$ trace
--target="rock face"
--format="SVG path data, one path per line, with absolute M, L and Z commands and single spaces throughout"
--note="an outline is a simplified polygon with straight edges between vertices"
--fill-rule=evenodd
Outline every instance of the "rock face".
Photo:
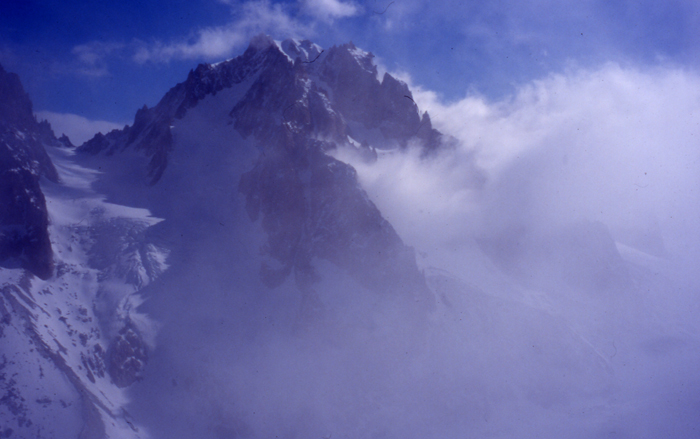
M 120 330 L 109 349 L 108 354 L 109 362 L 108 367 L 108 371 L 115 385 L 121 388 L 129 386 L 138 379 L 148 359 L 147 349 L 139 333 L 131 323 L 127 322 L 124 327 Z
M 32 111 L 32 103 L 25 92 L 17 75 L 5 71 L 0 65 L 0 207 L 0 263 L 12 265 L 17 263 L 43 279 L 49 278 L 53 270 L 52 249 L 47 230 L 48 218 L 45 199 L 39 184 L 40 177 L 44 177 L 55 182 L 59 177 L 43 145 L 57 142 L 48 123 L 37 121 Z
M 417 267 L 413 250 L 407 247 L 359 186 L 354 169 L 328 155 L 338 146 L 352 144 L 369 156 L 377 149 L 407 148 L 412 141 L 428 153 L 439 147 L 442 135 L 432 128 L 428 114 L 420 115 L 406 84 L 387 74 L 379 82 L 372 54 L 361 51 L 351 43 L 325 50 L 308 41 L 287 40 L 279 44 L 265 35 L 255 37 L 242 56 L 214 65 L 200 65 L 188 75 L 187 80 L 171 89 L 154 108 L 144 107 L 137 112 L 133 126 L 93 138 L 78 149 L 84 153 L 110 155 L 129 150 L 141 153 L 147 162 L 142 176 L 147 184 L 156 185 L 166 171 L 173 146 L 172 126 L 201 101 L 233 86 L 246 87 L 242 98 L 230 104 L 227 117 L 241 136 L 254 142 L 260 152 L 254 167 L 240 178 L 238 189 L 246 197 L 246 209 L 251 219 L 260 221 L 269 239 L 264 251 L 275 263 L 261 265 L 260 277 L 270 287 L 279 286 L 291 273 L 299 287 L 310 288 L 316 276 L 311 261 L 315 258 L 325 259 L 344 269 L 364 286 L 389 293 L 408 288 L 420 306 L 431 307 L 433 300 Z
M 404 148 L 411 139 L 419 139 L 427 151 L 433 150 L 439 146 L 441 134 L 433 129 L 427 112 L 420 116 L 407 85 L 385 72 L 381 83 L 377 79 L 377 67 L 372 63 L 373 55 L 356 48 L 352 43 L 331 48 L 323 62 L 312 68 L 323 83 L 327 84 L 333 94 L 335 107 L 356 129 L 350 129 L 351 135 L 361 141 L 372 141 L 363 137 L 363 130 L 378 130 L 385 139 L 390 139 Z

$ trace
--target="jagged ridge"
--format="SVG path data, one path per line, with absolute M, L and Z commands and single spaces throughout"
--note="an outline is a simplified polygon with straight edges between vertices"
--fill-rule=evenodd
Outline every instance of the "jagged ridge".
M 48 122 L 37 122 L 32 110 L 32 104 L 17 75 L 5 71 L 0 65 L 0 207 L 0 261 L 12 265 L 15 260 L 22 266 L 43 279 L 49 278 L 53 270 L 52 251 L 48 233 L 48 217 L 45 200 L 39 184 L 40 177 L 45 177 L 54 182 L 58 180 L 58 174 L 45 149 L 43 144 L 57 144 L 56 140 Z

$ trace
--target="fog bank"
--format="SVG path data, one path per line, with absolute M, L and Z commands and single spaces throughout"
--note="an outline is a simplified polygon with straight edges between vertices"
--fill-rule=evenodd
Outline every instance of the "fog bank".
M 513 97 L 494 103 L 475 94 L 445 105 L 435 93 L 418 88 L 413 97 L 422 109 L 428 110 L 437 129 L 458 139 L 454 147 L 435 156 L 422 157 L 417 146 L 405 152 L 382 153 L 376 162 L 363 161 L 349 150 L 338 151 L 338 157 L 354 165 L 364 188 L 409 245 L 416 246 L 420 261 L 433 282 L 442 277 L 442 268 L 467 285 L 444 299 L 468 301 L 460 308 L 475 318 L 496 319 L 469 332 L 469 341 L 442 345 L 444 355 L 470 352 L 465 368 L 455 375 L 466 382 L 481 358 L 490 367 L 477 377 L 483 382 L 507 380 L 522 389 L 536 383 L 517 410 L 504 402 L 495 404 L 511 416 L 518 416 L 523 406 L 530 417 L 520 437 L 557 432 L 555 437 L 694 437 L 699 426 L 692 412 L 700 406 L 699 376 L 692 366 L 700 357 L 697 317 L 699 307 L 697 275 L 700 209 L 700 77 L 694 72 L 672 68 L 638 69 L 609 64 L 593 70 L 572 70 L 523 85 Z M 530 352 L 509 360 L 521 365 L 516 373 L 499 370 L 507 354 L 493 356 L 493 349 L 514 353 L 521 345 L 517 337 L 533 337 L 525 343 L 557 347 L 529 365 Z M 557 373 L 581 374 L 580 368 L 590 371 L 575 380 L 596 396 L 582 395 L 571 382 L 557 380 Z M 588 355 L 578 351 L 583 342 L 603 362 L 602 370 L 586 364 Z M 484 299 L 524 304 L 527 308 L 505 311 L 509 305 L 484 304 Z M 493 382 L 483 392 L 491 403 L 497 398 Z M 533 377 L 533 367 L 547 371 L 541 382 Z M 487 429 L 484 437 L 513 437 L 513 430 L 500 436 Z M 562 319 L 556 336 L 548 319 Z M 574 333 L 572 340 L 561 339 L 569 329 Z M 533 309 L 545 312 L 537 318 L 530 315 Z M 507 315 L 505 324 L 493 323 Z

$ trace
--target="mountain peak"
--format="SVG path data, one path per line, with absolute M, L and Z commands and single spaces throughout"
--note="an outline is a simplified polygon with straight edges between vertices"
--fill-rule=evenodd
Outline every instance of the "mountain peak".
M 95 153 L 133 146 L 150 157 L 147 174 L 151 184 L 156 183 L 164 171 L 172 144 L 171 126 L 204 99 L 245 83 L 249 88 L 240 101 L 228 104 L 232 123 L 248 135 L 254 131 L 269 136 L 281 124 L 292 130 L 303 127 L 321 138 L 333 138 L 336 145 L 354 141 L 373 149 L 405 148 L 413 138 L 422 144 L 426 151 L 434 150 L 441 142 L 441 134 L 433 129 L 429 119 L 422 120 L 407 85 L 387 73 L 379 82 L 372 54 L 359 49 L 351 42 L 325 50 L 308 40 L 287 39 L 279 43 L 263 33 L 252 38 L 247 50 L 238 57 L 215 64 L 201 64 L 189 73 L 186 81 L 173 87 L 154 108 L 138 110 L 133 126 L 108 136 L 97 136 L 80 148 Z
M 0 64 L 0 118 L 5 121 L 9 122 L 26 124 L 34 121 L 34 117 L 31 102 L 28 95 L 25 91 L 17 74 L 5 71 Z
M 248 50 L 262 51 L 272 46 L 276 46 L 275 41 L 268 34 L 260 33 L 252 38 L 249 44 Z
M 328 154 L 332 149 L 353 144 L 365 150 L 406 148 L 410 140 L 422 143 L 426 151 L 438 146 L 440 134 L 431 127 L 429 119 L 422 120 L 406 84 L 387 74 L 380 83 L 370 54 L 350 43 L 325 50 L 311 41 L 290 39 L 278 42 L 263 34 L 253 38 L 248 48 L 241 56 L 215 65 L 203 64 L 190 72 L 186 81 L 173 87 L 154 108 L 138 110 L 132 127 L 95 138 L 81 147 L 81 151 L 108 154 L 128 150 L 144 156 L 142 174 L 150 185 L 158 185 L 167 172 L 185 174 L 196 171 L 183 169 L 183 148 L 198 148 L 181 140 L 195 136 L 187 126 L 206 120 L 212 125 L 197 136 L 206 136 L 217 130 L 225 130 L 227 138 L 215 148 L 240 148 L 252 146 L 257 157 L 252 168 L 238 176 L 238 190 L 245 198 L 245 208 L 252 222 L 260 220 L 268 239 L 265 255 L 275 263 L 261 265 L 261 278 L 270 287 L 278 286 L 291 276 L 298 281 L 302 290 L 309 286 L 302 279 L 314 279 L 313 259 L 318 258 L 332 262 L 352 275 L 356 281 L 370 289 L 389 292 L 397 290 L 386 278 L 403 279 L 413 287 L 414 302 L 429 308 L 434 301 L 417 267 L 413 250 L 407 247 L 360 187 L 355 169 Z M 212 162 L 208 167 L 210 173 L 227 173 Z

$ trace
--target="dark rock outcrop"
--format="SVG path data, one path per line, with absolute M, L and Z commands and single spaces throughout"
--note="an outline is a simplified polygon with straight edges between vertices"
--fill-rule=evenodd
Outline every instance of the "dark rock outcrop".
M 441 134 L 433 128 L 427 113 L 421 118 L 411 92 L 406 84 L 398 80 L 388 73 L 384 74 L 381 82 L 377 80 L 378 71 L 372 60 L 374 56 L 370 53 L 365 53 L 355 47 L 351 42 L 345 45 L 332 47 L 318 68 L 319 78 L 332 90 L 335 108 L 348 119 L 360 123 L 367 129 L 378 129 L 387 140 L 397 141 L 400 147 L 406 147 L 409 140 L 415 138 L 421 141 L 426 151 L 431 151 L 439 147 Z M 360 135 L 357 140 L 363 140 Z
M 114 339 L 108 351 L 108 372 L 114 384 L 121 388 L 129 386 L 139 379 L 148 358 L 146 346 L 138 332 L 133 325 L 128 322 Z
M 38 122 L 32 111 L 32 104 L 16 74 L 6 72 L 0 65 L 0 263 L 7 265 L 19 264 L 41 278 L 45 279 L 51 276 L 53 269 L 52 249 L 48 233 L 48 218 L 45 199 L 39 184 L 40 177 L 44 177 L 54 182 L 58 181 L 58 174 L 43 145 L 58 143 L 47 121 Z

